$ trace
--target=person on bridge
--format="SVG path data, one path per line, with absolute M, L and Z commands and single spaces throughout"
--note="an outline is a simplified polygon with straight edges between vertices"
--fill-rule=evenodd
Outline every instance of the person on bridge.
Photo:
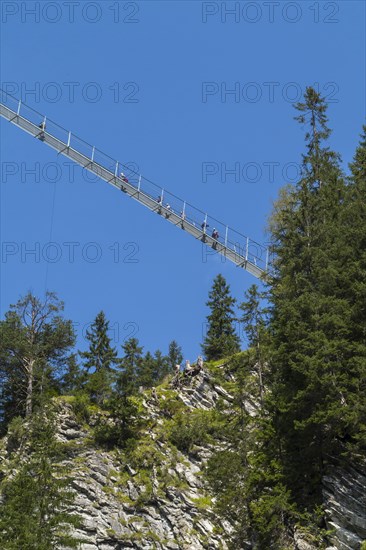
M 44 119 L 38 126 L 41 130 L 41 131 L 38 136 L 40 140 L 44 141 L 45 137 L 45 136 L 44 132 L 46 128 L 46 123 Z
M 129 183 L 129 181 L 127 177 L 125 176 L 123 172 L 121 172 L 120 177 L 124 182 Z
M 217 240 L 219 239 L 219 235 L 218 231 L 214 228 L 213 227 L 212 236 L 212 237 L 215 241 L 213 245 L 213 247 L 216 251 L 217 245 Z
M 209 226 L 209 225 L 205 219 L 204 221 L 201 225 L 201 227 L 204 233 L 206 232 L 206 230 Z

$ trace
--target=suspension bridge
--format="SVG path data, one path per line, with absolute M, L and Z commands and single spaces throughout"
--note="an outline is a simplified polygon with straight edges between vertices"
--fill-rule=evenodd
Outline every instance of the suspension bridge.
M 211 248 L 217 253 L 222 255 L 237 266 L 243 268 L 254 276 L 259 278 L 267 272 L 269 267 L 269 253 L 268 248 L 256 242 L 191 205 L 148 179 L 130 169 L 127 165 L 110 157 L 38 112 L 4 91 L 0 90 L 1 99 L 0 106 L 0 115 L 8 121 L 70 159 L 83 168 L 96 175 L 142 205 Z

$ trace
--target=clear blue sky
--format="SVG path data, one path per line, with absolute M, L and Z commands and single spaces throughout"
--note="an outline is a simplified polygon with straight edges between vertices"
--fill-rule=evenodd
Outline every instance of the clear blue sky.
M 294 179 L 304 146 L 304 132 L 294 120 L 293 100 L 297 101 L 307 85 L 317 86 L 330 102 L 331 146 L 340 152 L 346 167 L 353 155 L 365 116 L 365 3 L 360 1 L 320 2 L 210 2 L 188 1 L 18 2 L 2 1 L 1 81 L 8 91 L 111 156 L 136 164 L 144 175 L 245 234 L 264 243 L 266 220 L 280 187 Z M 66 158 L 1 119 L 1 315 L 29 289 L 41 297 L 47 287 L 65 301 L 65 315 L 75 321 L 80 349 L 85 347 L 82 330 L 102 308 L 111 322 L 115 344 L 119 347 L 128 336 L 135 335 L 147 351 L 159 348 L 165 353 L 171 340 L 176 338 L 191 361 L 199 354 L 207 311 L 205 304 L 214 277 L 221 272 L 230 284 L 234 296 L 241 302 L 245 290 L 256 281 L 251 275 L 213 256 L 203 261 L 201 244 L 101 181 L 88 181 L 79 168 L 71 169 Z M 224 171 L 235 167 L 241 171 L 237 177 Z M 206 174 L 206 162 L 216 174 Z M 48 260 L 56 254 L 60 257 L 53 263 Z

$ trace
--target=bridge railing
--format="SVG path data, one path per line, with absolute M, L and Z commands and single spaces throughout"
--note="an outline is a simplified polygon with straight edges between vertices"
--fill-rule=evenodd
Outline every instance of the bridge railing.
M 114 159 L 59 125 L 2 90 L 0 92 L 1 101 L 8 109 L 37 126 L 45 122 L 45 133 L 54 137 L 67 147 L 73 149 L 94 163 L 94 169 L 97 173 L 97 167 L 101 166 L 116 176 L 120 177 L 122 172 L 127 178 L 129 182 L 138 191 L 145 194 L 156 202 L 158 212 L 160 201 L 164 213 L 168 214 L 170 210 L 205 234 L 211 236 L 214 229 L 218 232 L 217 242 L 264 271 L 268 270 L 268 252 L 267 248 L 228 226 L 158 185 L 135 171 L 130 167 Z

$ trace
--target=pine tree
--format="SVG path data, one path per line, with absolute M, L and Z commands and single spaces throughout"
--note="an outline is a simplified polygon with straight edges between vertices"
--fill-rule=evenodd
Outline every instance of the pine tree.
M 345 213 L 343 225 L 344 231 L 344 240 L 342 244 L 342 253 L 345 257 L 344 268 L 347 273 L 347 285 L 345 289 L 345 294 L 348 301 L 351 305 L 350 328 L 351 345 L 353 350 L 352 358 L 348 365 L 349 376 L 353 382 L 353 391 L 346 397 L 347 403 L 348 428 L 349 434 L 352 439 L 352 445 L 357 442 L 362 448 L 366 450 L 366 405 L 364 397 L 366 390 L 366 126 L 364 126 L 361 141 L 356 151 L 353 161 L 350 165 L 351 171 L 344 209 Z
M 124 352 L 124 356 L 117 364 L 118 369 L 112 394 L 109 404 L 109 408 L 114 418 L 115 425 L 107 431 L 108 443 L 124 447 L 128 441 L 134 440 L 139 424 L 139 420 L 137 407 L 132 397 L 137 393 L 141 381 L 146 381 L 151 384 L 150 371 L 143 372 L 144 360 L 142 354 L 143 349 L 136 338 L 129 338 L 122 347 Z M 146 378 L 149 374 L 149 379 Z
M 296 120 L 309 126 L 305 138 L 308 143 L 306 153 L 303 157 L 303 172 L 300 182 L 282 198 L 282 207 L 272 217 L 273 245 L 275 256 L 275 269 L 271 296 L 273 307 L 271 330 L 273 334 L 272 353 L 272 387 L 276 429 L 283 442 L 283 458 L 288 468 L 289 481 L 295 493 L 305 491 L 309 494 L 318 487 L 327 453 L 332 452 L 338 434 L 342 433 L 342 418 L 344 407 L 344 396 L 348 392 L 347 367 L 351 352 L 348 342 L 350 312 L 349 303 L 344 298 L 345 281 L 340 257 L 342 212 L 346 186 L 339 164 L 339 156 L 323 144 L 330 134 L 327 122 L 325 100 L 311 88 L 307 88 L 303 102 L 296 105 L 301 114 Z
M 235 332 L 234 322 L 235 318 L 233 308 L 236 301 L 230 294 L 230 288 L 223 276 L 220 273 L 214 280 L 212 288 L 209 294 L 209 299 L 206 305 L 210 308 L 211 312 L 207 317 L 208 325 L 207 333 L 202 348 L 207 360 L 216 360 L 240 351 L 240 342 L 239 338 Z
M 258 291 L 257 285 L 252 285 L 245 294 L 246 301 L 241 303 L 239 307 L 243 312 L 243 317 L 239 320 L 243 323 L 245 332 L 247 336 L 248 342 L 253 351 L 253 366 L 257 371 L 259 380 L 260 400 L 263 406 L 264 382 L 263 377 L 266 369 L 267 361 L 269 337 L 268 332 L 268 309 L 261 305 L 266 297 L 266 293 Z
M 85 374 L 81 370 L 77 360 L 76 354 L 72 354 L 66 362 L 66 367 L 62 376 L 61 381 L 61 389 L 63 394 L 69 395 L 73 395 L 77 392 L 81 390 L 84 382 L 85 382 Z
M 116 349 L 111 346 L 111 340 L 108 335 L 109 324 L 102 310 L 96 317 L 89 330 L 86 334 L 86 338 L 89 342 L 89 350 L 84 352 L 80 352 L 80 356 L 85 360 L 84 367 L 87 374 L 93 368 L 93 372 L 88 377 L 85 387 L 92 400 L 101 405 L 110 395 L 113 376 L 113 367 L 118 361 Z
M 206 475 L 216 498 L 216 507 L 221 516 L 225 517 L 235 525 L 230 548 L 244 548 L 250 540 L 251 548 L 263 549 L 272 548 L 289 548 L 284 539 L 287 530 L 286 523 L 291 515 L 292 508 L 289 502 L 289 492 L 285 483 L 286 479 L 279 458 L 277 437 L 271 421 L 271 414 L 263 405 L 254 416 L 248 411 L 247 406 L 259 392 L 254 390 L 253 385 L 251 354 L 245 353 L 232 358 L 226 368 L 235 378 L 235 386 L 229 415 L 224 409 L 215 424 L 220 426 L 218 436 L 220 443 L 208 461 Z
M 129 338 L 122 347 L 124 352 L 124 356 L 118 364 L 119 370 L 117 377 L 117 384 L 121 395 L 130 396 L 136 393 L 138 389 L 138 374 L 141 370 L 143 361 L 142 353 L 143 349 L 139 344 L 138 338 Z
M 52 389 L 57 387 L 56 379 L 65 366 L 69 356 L 70 348 L 74 345 L 75 337 L 71 322 L 63 319 L 60 314 L 63 310 L 63 305 L 54 293 L 47 292 L 43 302 L 30 293 L 16 303 L 5 316 L 5 320 L 0 322 L 0 378 L 2 382 L 0 405 L 2 422 L 6 424 L 12 417 L 19 415 L 30 416 L 35 404 L 46 398 Z
M 79 546 L 78 541 L 70 533 L 71 527 L 77 527 L 80 523 L 79 517 L 67 511 L 73 503 L 75 495 L 71 490 L 72 479 L 68 468 L 62 465 L 62 460 L 66 458 L 64 446 L 54 438 L 56 432 L 54 416 L 50 410 L 36 412 L 27 425 L 12 422 L 10 427 L 9 438 L 19 438 L 19 431 L 27 432 L 27 440 L 26 451 L 21 447 L 12 460 L 11 464 L 15 474 L 6 478 L 2 482 L 2 501 L 0 507 L 0 545 L 3 550 L 47 550 L 60 547 L 75 548 Z M 18 435 L 12 433 L 13 424 L 16 429 Z M 24 460 L 24 452 L 28 453 L 27 460 Z
M 140 363 L 139 369 L 136 376 L 136 384 L 145 388 L 150 388 L 154 385 L 155 369 L 155 362 L 154 358 L 150 352 L 147 352 L 143 359 Z
M 168 355 L 170 367 L 173 370 L 176 364 L 181 364 L 183 360 L 183 356 L 182 349 L 175 340 L 172 340 L 169 345 Z
M 163 354 L 160 350 L 156 350 L 154 354 L 154 366 L 155 364 L 153 380 L 154 380 L 154 385 L 161 383 L 166 376 L 171 372 L 170 366 L 170 362 L 169 357 L 163 355 Z

